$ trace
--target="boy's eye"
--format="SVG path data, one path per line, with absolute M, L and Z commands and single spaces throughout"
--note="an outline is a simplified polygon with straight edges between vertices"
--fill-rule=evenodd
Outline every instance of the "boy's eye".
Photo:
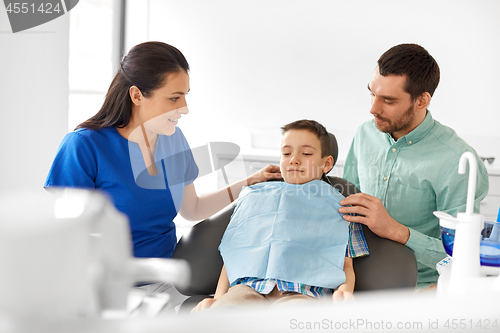
M 173 101 L 176 102 L 179 98 L 180 97 L 175 97 L 170 99 Z
M 303 153 L 303 155 L 309 156 L 313 154 L 311 153 Z
M 291 154 L 287 152 L 283 152 L 282 155 L 287 156 Z

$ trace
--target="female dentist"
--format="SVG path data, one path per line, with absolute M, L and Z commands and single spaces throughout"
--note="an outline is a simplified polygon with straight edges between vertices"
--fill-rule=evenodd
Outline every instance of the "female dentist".
M 189 91 L 188 63 L 180 51 L 174 47 L 160 42 L 147 42 L 134 46 L 124 58 L 107 92 L 103 105 L 97 114 L 81 124 L 72 132 L 67 134 L 60 145 L 45 183 L 43 187 L 70 187 L 99 189 L 106 192 L 119 210 L 129 217 L 135 257 L 154 257 L 167 258 L 172 257 L 177 242 L 174 219 L 178 212 L 187 220 L 199 220 L 209 217 L 227 205 L 233 197 L 237 197 L 242 187 L 275 178 L 281 178 L 279 167 L 270 165 L 247 178 L 215 192 L 198 196 L 193 183 L 199 172 L 188 144 L 182 132 L 176 125 L 181 117 L 187 114 L 186 96 Z

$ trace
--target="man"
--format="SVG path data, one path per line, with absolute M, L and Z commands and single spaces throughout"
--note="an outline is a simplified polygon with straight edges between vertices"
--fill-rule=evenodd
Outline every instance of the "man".
M 459 212 L 465 212 L 468 176 L 458 174 L 458 166 L 461 155 L 467 151 L 474 152 L 478 161 L 478 174 L 475 205 L 475 211 L 479 212 L 479 203 L 488 193 L 488 177 L 486 169 L 476 152 L 451 129 L 434 120 L 427 108 L 439 82 L 440 72 L 437 63 L 425 49 L 416 44 L 402 44 L 391 48 L 382 55 L 368 87 L 372 97 L 372 106 L 370 112 L 375 118 L 360 126 L 355 135 L 346 161 L 343 177 L 357 185 L 363 193 L 353 195 L 341 201 L 341 205 L 353 205 L 340 208 L 340 213 L 357 213 L 357 216 L 344 215 L 345 220 L 366 224 L 375 234 L 405 245 L 414 251 L 418 266 L 417 290 L 434 288 L 437 281 L 436 263 L 446 256 L 441 240 L 439 220 L 433 215 L 433 211 L 444 211 L 454 216 Z

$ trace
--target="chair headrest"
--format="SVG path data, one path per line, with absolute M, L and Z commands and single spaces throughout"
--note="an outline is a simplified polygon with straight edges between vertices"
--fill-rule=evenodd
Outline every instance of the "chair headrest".
M 325 173 L 329 173 L 332 170 L 335 165 L 337 161 L 338 155 L 338 146 L 336 138 L 332 133 L 328 133 L 329 137 L 330 137 L 331 149 L 331 156 L 333 157 L 334 161 L 334 162 L 331 169 L 327 172 Z

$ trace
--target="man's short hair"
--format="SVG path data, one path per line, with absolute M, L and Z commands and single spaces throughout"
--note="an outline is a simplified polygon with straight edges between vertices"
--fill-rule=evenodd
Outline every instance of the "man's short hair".
M 305 120 L 299 120 L 288 124 L 281 127 L 283 134 L 290 130 L 307 130 L 311 132 L 316 135 L 320 142 L 321 152 L 321 157 L 325 157 L 331 155 L 331 147 L 330 138 L 328 133 L 325 127 L 316 121 L 312 120 L 308 120 L 304 119 Z
M 404 89 L 411 95 L 412 102 L 427 91 L 432 97 L 439 83 L 440 77 L 440 70 L 438 65 L 434 58 L 422 47 L 416 44 L 401 44 L 388 49 L 378 60 L 378 66 L 380 75 L 384 76 L 391 75 L 407 76 Z

